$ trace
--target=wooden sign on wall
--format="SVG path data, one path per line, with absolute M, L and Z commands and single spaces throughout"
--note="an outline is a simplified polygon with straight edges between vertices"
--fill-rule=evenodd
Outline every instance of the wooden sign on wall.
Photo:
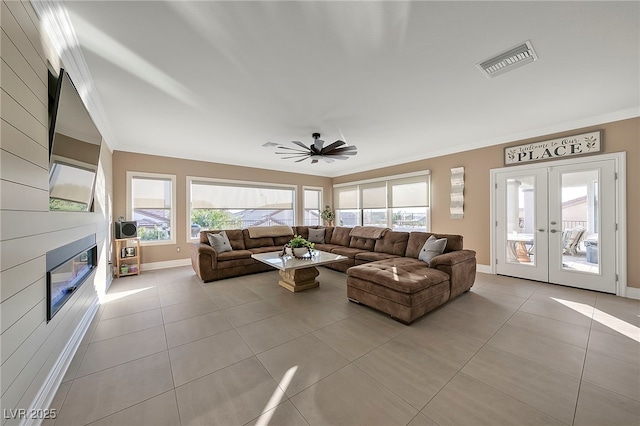
M 591 154 L 601 152 L 602 148 L 601 139 L 601 131 L 597 131 L 584 134 L 545 141 L 504 148 L 504 161 L 505 165 L 514 165 L 545 160 L 565 158 L 580 155 Z

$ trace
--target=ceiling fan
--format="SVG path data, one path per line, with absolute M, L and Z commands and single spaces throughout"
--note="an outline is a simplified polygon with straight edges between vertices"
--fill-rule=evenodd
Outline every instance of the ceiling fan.
M 314 141 L 309 147 L 299 141 L 290 141 L 294 146 L 287 146 L 270 142 L 265 143 L 263 146 L 274 146 L 278 149 L 287 151 L 275 153 L 279 155 L 285 155 L 284 159 L 296 159 L 296 162 L 301 162 L 307 159 L 311 159 L 311 164 L 316 163 L 321 159 L 328 163 L 330 163 L 337 159 L 342 160 L 348 159 L 349 157 L 357 154 L 357 146 L 346 146 L 346 141 L 338 140 L 324 147 L 325 140 L 320 139 L 320 133 L 312 133 Z

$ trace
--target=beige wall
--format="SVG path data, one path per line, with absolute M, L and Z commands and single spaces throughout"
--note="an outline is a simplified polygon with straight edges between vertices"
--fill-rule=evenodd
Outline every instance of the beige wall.
M 636 220 L 637 213 L 640 209 L 640 192 L 637 187 L 640 183 L 640 117 L 586 128 L 568 130 L 564 132 L 463 152 L 355 174 L 341 176 L 334 179 L 334 184 L 393 175 L 423 170 L 432 170 L 432 228 L 434 232 L 463 234 L 466 248 L 476 250 L 479 264 L 490 265 L 490 169 L 503 167 L 503 147 L 558 138 L 603 129 L 604 153 L 627 152 L 627 199 L 628 283 L 629 287 L 640 287 L 640 262 L 634 261 L 640 251 L 640 221 Z M 465 166 L 465 193 L 464 220 L 455 220 L 449 217 L 450 168 Z
M 330 178 L 231 165 L 133 153 L 119 151 L 115 151 L 113 157 L 114 192 L 114 219 L 123 216 L 129 221 L 126 210 L 126 171 L 168 174 L 176 176 L 176 244 L 145 246 L 141 248 L 141 263 L 146 264 L 182 259 L 188 259 L 190 255 L 187 239 L 187 196 L 186 177 L 188 176 L 280 184 L 296 184 L 300 195 L 303 186 L 322 187 L 325 203 L 329 205 L 332 192 L 332 182 Z M 297 201 L 297 211 L 302 213 L 302 196 L 298 196 Z
M 1 200 L 0 271 L 0 319 L 1 391 L 2 409 L 29 408 L 53 369 L 83 319 L 88 320 L 97 305 L 97 293 L 105 290 L 111 279 L 107 265 L 110 238 L 108 225 L 111 220 L 111 153 L 107 146 L 102 150 L 96 186 L 95 213 L 49 212 L 48 187 L 48 93 L 47 60 L 57 64 L 59 59 L 48 56 L 49 47 L 38 29 L 38 19 L 29 2 L 3 1 L 1 5 L 1 56 L 0 187 Z M 95 272 L 67 302 L 50 322 L 46 323 L 46 252 L 91 234 L 96 234 L 99 264 Z M 3 416 L 2 424 L 9 423 Z

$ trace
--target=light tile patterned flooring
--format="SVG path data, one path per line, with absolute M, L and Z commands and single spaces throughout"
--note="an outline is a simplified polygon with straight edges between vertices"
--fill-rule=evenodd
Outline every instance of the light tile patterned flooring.
M 472 290 L 407 327 L 369 308 L 346 301 L 345 275 L 321 267 L 320 288 L 294 294 L 278 286 L 276 271 L 202 284 L 189 267 L 150 272 L 115 280 L 109 292 L 110 301 L 101 306 L 70 367 L 52 405 L 59 413 L 54 425 L 373 425 L 640 425 L 640 301 L 506 277 L 479 274 Z

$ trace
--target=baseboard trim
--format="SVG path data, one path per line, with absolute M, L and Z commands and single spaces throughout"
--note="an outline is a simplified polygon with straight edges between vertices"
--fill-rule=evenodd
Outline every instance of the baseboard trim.
M 636 299 L 640 300 L 640 288 L 631 287 L 627 287 L 626 292 L 626 297 L 629 298 Z
M 490 274 L 492 273 L 490 265 L 486 265 L 478 264 L 476 266 L 476 271 L 481 273 Z
M 191 265 L 191 258 L 186 258 L 184 259 L 178 259 L 169 261 L 155 262 L 141 264 L 141 271 L 146 271 L 178 267 Z
M 90 306 L 62 351 L 33 401 L 27 413 L 41 412 L 50 409 L 53 400 L 72 360 L 90 325 L 99 307 L 99 300 L 96 294 Z M 35 418 L 25 418 L 20 425 L 28 426 L 40 424 L 43 419 Z

